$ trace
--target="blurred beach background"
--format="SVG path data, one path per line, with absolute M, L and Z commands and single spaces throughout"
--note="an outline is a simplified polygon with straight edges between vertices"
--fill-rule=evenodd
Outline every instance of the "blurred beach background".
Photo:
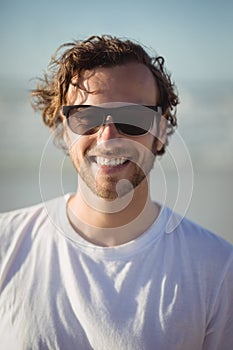
M 113 2 L 109 1 L 90 2 L 69 1 L 65 2 L 53 1 L 42 1 L 38 2 L 3 0 L 1 4 L 0 19 L 0 43 L 1 47 L 0 68 L 0 211 L 7 211 L 31 205 L 75 190 L 77 185 L 76 174 L 67 156 L 53 146 L 50 132 L 42 123 L 40 115 L 34 113 L 30 105 L 29 91 L 34 85 L 32 77 L 41 76 L 55 50 L 60 44 L 77 39 L 84 39 L 93 34 L 109 34 L 134 39 L 146 45 L 150 53 L 154 51 L 165 57 L 166 64 L 178 88 L 181 103 L 178 107 L 178 130 L 172 139 L 166 155 L 157 161 L 151 175 L 152 198 L 165 203 L 187 217 L 223 237 L 233 243 L 233 156 L 233 47 L 232 43 L 233 31 L 232 13 L 233 5 L 232 1 L 168 1 L 160 2 L 146 0 L 142 2 L 124 1 Z

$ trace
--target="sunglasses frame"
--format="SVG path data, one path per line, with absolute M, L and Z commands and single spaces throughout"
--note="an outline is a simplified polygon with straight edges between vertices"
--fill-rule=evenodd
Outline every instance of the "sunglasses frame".
M 113 107 L 106 107 L 91 105 L 63 105 L 62 108 L 62 112 L 65 117 L 66 117 L 68 126 L 70 127 L 68 119 L 69 119 L 70 115 L 69 115 L 71 110 L 75 108 L 80 108 L 87 109 L 92 107 L 97 108 L 104 110 L 105 109 L 107 110 L 112 109 L 116 109 L 124 107 L 128 107 L 126 106 L 128 105 L 123 106 Z M 130 104 L 130 105 L 127 106 L 136 106 L 145 107 L 150 109 L 158 113 L 159 113 L 159 118 L 155 118 L 157 122 L 157 126 L 158 126 L 162 113 L 162 107 L 158 105 L 152 106 L 154 105 L 142 105 Z M 136 135 L 126 133 L 121 131 L 121 130 L 118 126 L 119 123 L 114 123 L 114 117 L 113 119 L 113 123 L 116 127 L 119 133 L 124 135 L 131 136 L 143 136 L 150 132 L 150 131 L 153 127 L 154 123 L 152 123 L 151 128 L 148 130 L 145 129 L 146 132 L 142 134 L 134 134 Z M 103 116 L 103 123 L 99 125 L 99 128 L 105 124 L 105 122 L 107 115 L 106 115 L 105 119 Z M 86 134 L 77 134 L 81 136 L 91 135 L 97 132 L 92 132 L 94 133 Z M 70 130 L 75 133 L 72 129 Z

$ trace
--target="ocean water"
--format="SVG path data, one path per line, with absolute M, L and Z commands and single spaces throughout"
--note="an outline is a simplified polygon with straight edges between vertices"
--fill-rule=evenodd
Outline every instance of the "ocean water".
M 216 233 L 233 243 L 233 159 L 232 155 L 233 145 L 233 82 L 180 82 L 179 87 L 181 104 L 178 109 L 178 117 L 179 127 L 176 133 L 172 138 L 167 153 L 162 159 L 158 159 L 151 174 L 151 193 L 154 200 L 165 203 L 183 215 Z M 0 211 L 6 211 L 31 205 L 66 193 L 75 191 L 77 184 L 77 177 L 69 158 L 56 148 L 52 143 L 49 131 L 42 123 L 39 114 L 35 114 L 30 106 L 26 82 L 0 82 L 0 89 L 1 124 L 0 133 Z

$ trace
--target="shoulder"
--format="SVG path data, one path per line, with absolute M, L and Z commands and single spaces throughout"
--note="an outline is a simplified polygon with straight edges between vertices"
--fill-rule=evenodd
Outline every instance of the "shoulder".
M 52 200 L 28 207 L 0 214 L 0 258 L 2 258 L 11 247 L 15 247 L 19 245 L 24 241 L 30 242 L 38 235 L 42 228 L 47 228 L 51 221 L 51 217 L 54 216 L 60 206 L 61 200 L 65 198 L 63 197 L 52 199 Z
M 46 217 L 55 213 L 60 207 L 62 202 L 65 202 L 68 195 L 64 195 L 66 196 L 56 198 L 28 207 L 22 208 L 4 213 L 0 213 L 0 221 L 1 225 L 0 228 L 1 232 L 6 229 L 15 228 L 19 226 L 26 226 L 30 223 L 37 221 L 41 218 L 42 220 Z
M 167 237 L 171 236 L 173 242 L 176 246 L 176 248 L 181 247 L 182 251 L 182 254 L 184 254 L 197 262 L 201 269 L 201 264 L 207 264 L 211 265 L 213 269 L 216 267 L 216 269 L 226 266 L 232 266 L 233 262 L 233 245 L 218 235 L 196 223 L 175 213 L 168 209 L 169 216 L 168 220 L 169 222 L 170 230 L 168 230 Z
M 40 204 L 29 207 L 19 209 L 3 213 L 0 214 L 1 232 L 8 231 L 12 229 L 15 229 L 22 225 L 28 225 L 28 222 L 35 220 L 44 212 L 44 207 L 42 203 Z
M 44 209 L 42 204 L 31 206 L 32 207 L 23 208 L 8 212 L 2 213 L 0 215 L 0 254 L 1 260 L 6 253 L 11 247 L 16 247 L 20 241 L 22 241 L 26 234 L 31 231 L 36 221 L 40 219 L 44 216 Z

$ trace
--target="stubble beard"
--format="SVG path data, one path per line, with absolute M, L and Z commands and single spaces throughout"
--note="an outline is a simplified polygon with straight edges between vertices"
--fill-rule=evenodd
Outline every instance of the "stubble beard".
M 150 172 L 153 168 L 157 153 L 157 139 L 155 138 L 153 143 L 151 149 L 147 149 L 147 152 L 140 164 L 139 160 L 131 161 L 130 168 L 130 174 L 127 179 L 120 179 L 116 176 L 107 174 L 100 176 L 94 174 L 91 170 L 91 162 L 89 157 L 85 156 L 81 163 L 75 152 L 70 149 L 69 153 L 72 163 L 80 177 L 93 194 L 103 199 L 111 201 L 115 200 L 119 197 L 122 197 L 126 195 L 131 191 L 135 189 L 140 185 Z
M 98 173 L 95 176 L 90 169 L 91 164 L 90 164 L 89 160 L 83 160 L 81 164 L 77 164 L 77 161 L 71 155 L 71 160 L 79 175 L 84 182 L 91 191 L 97 196 L 105 200 L 111 201 L 115 200 L 119 197 L 122 197 L 126 195 L 131 191 L 135 189 L 139 186 L 149 173 L 153 167 L 154 163 L 155 157 L 149 157 L 140 167 L 138 164 L 131 162 L 130 167 L 130 172 L 131 176 L 126 179 L 120 179 L 116 176 L 107 174 L 99 176 Z

